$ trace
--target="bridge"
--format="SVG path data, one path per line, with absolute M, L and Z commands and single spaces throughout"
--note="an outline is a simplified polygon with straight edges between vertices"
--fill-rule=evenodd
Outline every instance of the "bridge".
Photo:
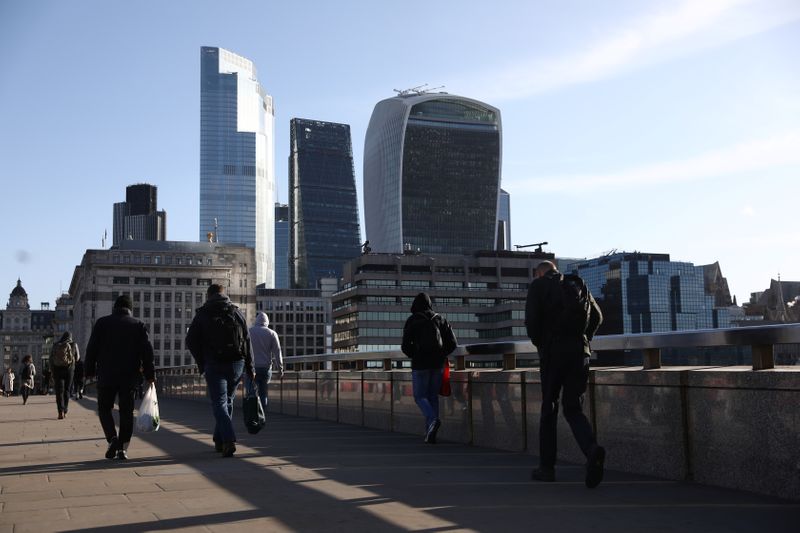
M 659 368 L 657 352 L 646 352 L 650 367 L 593 368 L 588 408 L 599 438 L 609 451 L 606 480 L 595 490 L 585 489 L 581 461 L 563 421 L 556 483 L 530 482 L 529 471 L 535 464 L 538 373 L 535 369 L 454 370 L 455 395 L 443 403 L 444 423 L 437 446 L 422 443 L 420 417 L 410 397 L 408 370 L 296 370 L 273 385 L 267 427 L 257 435 L 246 434 L 237 415 L 238 452 L 229 460 L 214 453 L 210 435 L 213 422 L 200 377 L 183 368 L 160 374 L 162 428 L 155 434 L 134 435 L 127 461 L 108 461 L 93 398 L 72 402 L 67 419 L 57 420 L 53 396 L 34 396 L 24 407 L 18 397 L 0 398 L 0 531 L 238 531 L 529 531 L 541 528 L 568 531 L 755 531 L 797 531 L 800 512 L 798 457 L 800 372 L 794 367 L 770 368 L 767 348 L 753 349 L 754 362 L 764 367 Z M 468 367 L 471 359 L 494 357 L 508 368 L 530 348 L 521 343 L 501 343 L 491 350 L 486 346 L 460 347 L 458 364 Z M 794 343 L 798 328 L 753 331 L 731 342 L 763 347 L 777 341 Z M 394 361 L 397 353 L 329 355 L 341 365 L 368 367 L 363 361 Z M 624 343 L 664 344 L 690 342 L 685 335 L 668 339 L 626 339 Z M 621 339 L 597 340 L 613 349 Z M 293 363 L 313 366 L 321 362 L 311 359 Z

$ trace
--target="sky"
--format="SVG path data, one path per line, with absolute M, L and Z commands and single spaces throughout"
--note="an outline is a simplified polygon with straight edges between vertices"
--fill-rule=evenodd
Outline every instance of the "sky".
M 66 291 L 86 249 L 100 249 L 104 232 L 112 233 L 112 203 L 125 200 L 125 186 L 145 181 L 157 185 L 159 208 L 167 211 L 168 239 L 194 241 L 198 235 L 200 46 L 219 46 L 251 59 L 275 105 L 275 168 L 278 201 L 286 202 L 290 118 L 299 117 L 350 124 L 361 213 L 364 135 L 375 104 L 399 90 L 426 84 L 499 107 L 502 115 L 502 187 L 511 194 L 511 239 L 514 246 L 547 241 L 544 249 L 561 257 L 593 258 L 613 250 L 669 253 L 672 259 L 701 265 L 718 261 L 739 304 L 768 287 L 771 279 L 800 280 L 800 183 L 800 3 L 796 0 L 622 0 L 377 2 L 365 1 L 79 1 L 0 0 L 0 213 L 5 243 L 0 266 L 0 295 L 21 279 L 34 310 Z

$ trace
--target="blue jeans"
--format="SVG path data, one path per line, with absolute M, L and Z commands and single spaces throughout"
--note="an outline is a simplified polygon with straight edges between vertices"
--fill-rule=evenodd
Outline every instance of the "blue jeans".
M 215 443 L 235 442 L 236 439 L 232 421 L 233 406 L 236 390 L 242 377 L 244 366 L 244 360 L 226 363 L 209 361 L 205 366 L 205 376 L 207 384 L 208 395 L 212 406 L 212 410 L 215 420 L 215 427 L 213 437 Z
M 442 369 L 425 369 L 423 370 L 412 370 L 412 375 L 413 393 L 415 401 L 425 417 L 426 421 L 426 429 L 435 420 L 439 418 L 439 393 L 442 381 Z
M 271 367 L 256 367 L 255 369 L 256 373 L 255 382 L 254 382 L 259 399 L 265 414 L 267 413 L 268 397 L 268 385 L 271 381 L 273 372 Z

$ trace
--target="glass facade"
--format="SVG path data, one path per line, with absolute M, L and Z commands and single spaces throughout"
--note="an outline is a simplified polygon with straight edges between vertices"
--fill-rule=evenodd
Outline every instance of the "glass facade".
M 496 250 L 511 250 L 510 205 L 510 194 L 501 188 L 498 203 L 497 228 L 497 235 Z
M 360 231 L 350 132 L 349 125 L 294 118 L 290 123 L 289 190 L 290 243 L 289 258 L 290 285 L 294 288 L 316 288 L 320 278 L 341 278 L 343 264 L 360 254 Z
M 276 203 L 275 206 L 275 289 L 285 289 L 289 288 L 289 241 L 290 237 L 289 214 L 289 205 Z
M 254 65 L 250 60 L 220 48 L 202 47 L 201 52 L 201 103 L 199 240 L 206 241 L 212 233 L 216 242 L 244 244 L 256 250 L 256 282 L 271 288 L 274 284 L 274 241 L 271 234 L 274 226 L 274 113 L 272 100 L 258 81 Z

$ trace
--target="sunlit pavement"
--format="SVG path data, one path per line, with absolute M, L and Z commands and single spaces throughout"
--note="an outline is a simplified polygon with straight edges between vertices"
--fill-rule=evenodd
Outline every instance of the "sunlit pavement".
M 32 396 L 24 407 L 20 397 L 0 398 L 0 532 L 49 531 L 370 531 L 690 531 L 798 531 L 800 504 L 741 492 L 611 472 L 597 490 L 585 489 L 581 466 L 559 465 L 556 483 L 536 483 L 528 480 L 535 457 L 444 442 L 428 446 L 418 437 L 320 421 L 269 414 L 267 427 L 255 437 L 244 432 L 239 411 L 235 415 L 239 440 L 235 458 L 227 459 L 214 452 L 210 436 L 211 408 L 204 402 L 161 399 L 162 428 L 156 433 L 134 436 L 126 462 L 104 459 L 106 447 L 91 397 L 71 402 L 68 418 L 58 421 L 54 396 Z

